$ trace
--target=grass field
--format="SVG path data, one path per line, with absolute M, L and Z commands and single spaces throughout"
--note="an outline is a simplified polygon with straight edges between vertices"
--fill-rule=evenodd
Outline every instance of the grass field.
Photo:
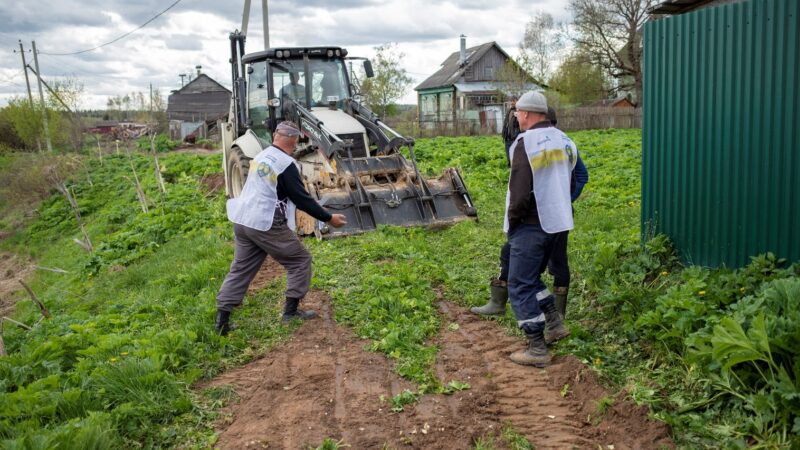
M 230 264 L 232 231 L 224 216 L 224 196 L 203 191 L 200 178 L 220 171 L 219 157 L 169 153 L 160 159 L 168 192 L 159 195 L 151 159 L 139 154 L 133 159 L 150 205 L 149 213 L 142 213 L 131 181 L 129 160 L 123 155 L 85 162 L 93 184 L 82 173 L 74 175 L 73 188 L 96 251 L 89 255 L 72 241 L 79 235 L 74 216 L 63 197 L 55 195 L 44 201 L 34 222 L 1 242 L 0 249 L 32 256 L 42 266 L 63 268 L 68 274 L 39 271 L 29 284 L 52 312 L 53 318 L 41 321 L 37 308 L 29 301 L 20 301 L 14 318 L 33 327 L 30 331 L 6 325 L 3 334 L 9 355 L 0 359 L 0 447 L 11 448 L 208 447 L 216 439 L 211 425 L 221 401 L 212 393 L 193 391 L 190 386 L 260 355 L 293 332 L 278 322 L 282 280 L 249 297 L 235 318 L 239 329 L 226 339 L 212 333 L 215 294 Z M 577 355 L 615 389 L 625 389 L 633 401 L 650 406 L 654 416 L 671 424 L 676 442 L 683 447 L 800 446 L 800 363 L 797 356 L 800 345 L 800 270 L 769 254 L 756 257 L 751 265 L 738 271 L 681 267 L 665 236 L 651 236 L 642 244 L 639 222 L 641 135 L 638 130 L 572 132 L 590 174 L 590 182 L 575 207 L 576 229 L 569 235 L 572 282 L 568 318 L 574 336 L 556 351 Z M 361 236 L 327 241 L 306 241 L 314 256 L 314 286 L 332 297 L 337 321 L 368 339 L 368 347 L 395 360 L 397 373 L 416 384 L 416 395 L 447 390 L 431 368 L 438 348 L 427 344 L 442 324 L 435 302 L 438 290 L 447 299 L 465 306 L 484 303 L 504 237 L 501 228 L 507 169 L 500 139 L 495 137 L 420 139 L 416 152 L 422 171 L 434 174 L 449 166 L 460 167 L 481 219 L 437 231 L 388 227 Z M 499 322 L 511 333 L 517 333 L 511 313 Z M 9 168 L 12 157 L 3 157 L 0 164 Z

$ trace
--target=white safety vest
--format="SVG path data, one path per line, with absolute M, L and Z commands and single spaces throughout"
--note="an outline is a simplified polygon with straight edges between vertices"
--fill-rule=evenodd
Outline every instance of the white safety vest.
M 577 162 L 578 152 L 574 143 L 565 133 L 554 127 L 532 129 L 520 134 L 509 149 L 510 157 L 513 163 L 514 151 L 520 139 L 524 140 L 525 149 L 533 175 L 533 194 L 536 201 L 538 216 L 541 228 L 546 232 L 551 234 L 574 229 L 570 191 L 571 185 L 571 174 Z M 504 222 L 504 231 L 508 232 L 509 228 L 508 211 L 510 200 L 510 187 L 507 192 Z
M 290 229 L 295 230 L 295 214 L 296 208 L 293 202 L 287 198 L 286 202 L 279 201 L 277 194 L 278 177 L 292 164 L 296 164 L 295 160 L 277 147 L 270 146 L 258 154 L 251 162 L 250 171 L 240 196 L 227 201 L 227 214 L 230 221 L 258 230 L 266 231 L 271 228 L 276 208 L 284 208 L 286 218 Z

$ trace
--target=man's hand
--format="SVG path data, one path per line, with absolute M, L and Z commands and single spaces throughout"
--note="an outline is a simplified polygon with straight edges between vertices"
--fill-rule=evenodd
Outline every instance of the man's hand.
M 336 228 L 339 228 L 347 224 L 347 222 L 345 216 L 341 214 L 332 214 L 332 218 L 327 223 Z

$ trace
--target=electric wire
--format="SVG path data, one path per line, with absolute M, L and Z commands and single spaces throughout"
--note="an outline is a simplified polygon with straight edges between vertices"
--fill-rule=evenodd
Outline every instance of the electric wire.
M 171 9 L 183 0 L 176 0 L 169 6 L 147 21 L 132 30 L 125 33 L 110 41 L 92 48 L 73 52 L 59 53 L 55 53 L 39 52 L 40 55 L 57 56 L 64 56 L 75 55 L 90 52 L 115 43 L 124 38 L 143 28 Z

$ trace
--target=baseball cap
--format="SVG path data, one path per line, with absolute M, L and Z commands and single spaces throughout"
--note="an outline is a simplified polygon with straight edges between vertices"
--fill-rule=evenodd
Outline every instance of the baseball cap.
M 547 104 L 547 100 L 542 93 L 530 91 L 522 95 L 516 103 L 516 110 L 535 112 L 546 113 L 548 109 Z
M 279 123 L 276 128 L 276 132 L 289 137 L 296 137 L 302 135 L 298 129 L 295 124 L 289 121 L 284 121 Z

